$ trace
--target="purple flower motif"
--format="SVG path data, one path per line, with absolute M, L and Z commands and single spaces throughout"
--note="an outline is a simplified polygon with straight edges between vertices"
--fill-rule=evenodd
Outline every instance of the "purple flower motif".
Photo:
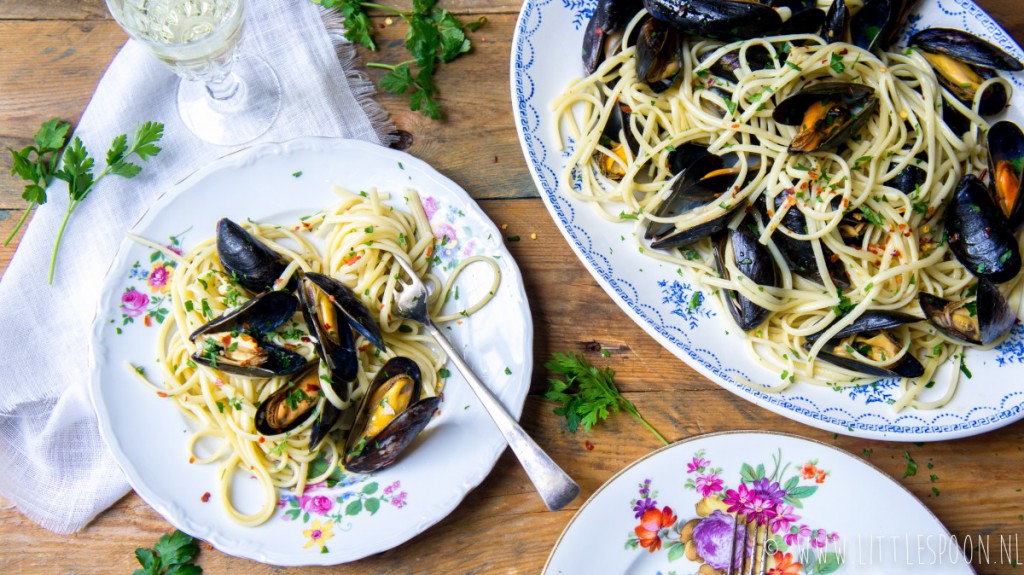
M 746 484 L 741 483 L 737 489 L 731 489 L 727 491 L 723 502 L 729 506 L 728 513 L 746 514 L 750 511 L 752 502 L 755 496 L 754 492 L 747 487 Z
M 437 212 L 438 208 L 437 202 L 435 198 L 430 196 L 426 196 L 422 203 L 424 210 L 425 214 L 427 217 L 428 221 L 432 219 L 434 214 Z
M 439 223 L 434 229 L 435 238 L 444 246 L 449 248 L 454 246 L 458 238 L 456 229 L 448 223 Z
M 180 256 L 181 255 L 183 254 L 181 248 L 174 245 L 169 245 L 165 246 L 168 250 Z
M 786 544 L 790 546 L 798 545 L 802 545 L 810 538 L 812 533 L 810 529 L 807 525 L 804 524 L 799 526 L 795 532 L 786 534 L 784 538 Z
M 827 532 L 823 529 L 819 529 L 815 531 L 815 532 L 813 537 L 810 542 L 813 548 L 824 548 L 828 541 L 828 537 Z
M 638 500 L 633 508 L 636 519 L 640 519 L 646 511 L 657 507 L 657 502 L 648 497 Z
M 400 480 L 396 481 L 384 489 L 383 493 L 385 496 L 390 494 L 394 491 L 400 487 Z
M 121 301 L 121 309 L 125 316 L 134 318 L 138 317 L 144 313 L 150 301 L 149 296 L 142 292 L 137 291 L 134 287 L 130 287 L 122 294 Z
M 309 497 L 304 503 L 303 508 L 313 513 L 324 515 L 330 512 L 333 507 L 333 502 L 330 498 L 320 495 Z
M 732 516 L 724 513 L 720 510 L 715 510 L 712 514 L 702 520 L 694 527 L 692 537 L 698 554 L 708 566 L 717 570 L 724 571 L 728 569 L 729 557 L 732 542 L 735 520 Z M 738 566 L 738 559 L 742 550 L 737 546 L 736 553 L 733 558 L 734 564 Z
M 714 474 L 706 474 L 697 476 L 695 483 L 696 491 L 701 494 L 702 497 L 707 497 L 715 493 L 721 492 L 724 488 L 724 482 L 721 478 Z
M 407 504 L 406 500 L 407 494 L 406 492 L 402 491 L 395 497 L 390 500 L 391 504 L 397 508 L 403 508 Z
M 761 478 L 753 483 L 754 493 L 763 499 L 770 502 L 774 505 L 778 505 L 782 503 L 786 493 L 780 486 L 778 482 L 772 482 L 766 478 Z
M 152 268 L 147 280 L 151 293 L 162 293 L 167 291 L 169 279 L 174 268 L 163 263 L 157 263 Z
M 784 506 L 781 505 L 776 508 L 776 515 L 770 520 L 770 526 L 772 533 L 776 534 L 789 531 L 791 524 L 801 518 L 793 513 L 794 507 L 790 505 Z
M 702 471 L 711 463 L 708 459 L 701 457 L 694 457 L 691 463 L 687 463 L 687 473 L 691 474 L 698 471 Z
M 839 540 L 840 538 L 838 532 L 834 532 L 830 534 L 829 533 L 828 540 L 830 542 L 834 542 Z
M 777 515 L 777 511 L 775 502 L 764 499 L 756 495 L 752 499 L 748 513 L 749 518 L 756 519 L 758 525 L 765 525 Z

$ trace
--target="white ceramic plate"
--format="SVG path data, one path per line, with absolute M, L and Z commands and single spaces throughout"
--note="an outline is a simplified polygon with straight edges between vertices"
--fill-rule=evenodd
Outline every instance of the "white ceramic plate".
M 908 441 L 941 440 L 973 435 L 1008 424 L 1024 417 L 1024 394 L 1017 382 L 1024 376 L 1024 326 L 1018 325 L 1005 342 L 990 352 L 969 351 L 966 358 L 974 380 L 963 382 L 953 401 L 940 410 L 894 412 L 886 403 L 893 401 L 894 379 L 837 392 L 825 386 L 797 385 L 783 393 L 770 394 L 742 385 L 743 380 L 770 386 L 778 382 L 778 375 L 760 366 L 746 355 L 734 353 L 738 342 L 733 321 L 715 304 L 689 309 L 696 288 L 692 277 L 678 277 L 676 267 L 638 256 L 619 239 L 632 233 L 631 223 L 613 223 L 602 219 L 590 205 L 570 198 L 558 185 L 558 175 L 564 170 L 565 158 L 556 139 L 550 102 L 563 91 L 569 81 L 583 74 L 580 55 L 583 33 L 597 0 L 526 0 L 518 20 L 511 55 L 511 90 L 517 129 L 531 174 L 550 213 L 575 252 L 611 298 L 657 341 L 708 378 L 745 399 L 787 417 L 825 430 L 874 438 Z M 923 27 L 944 26 L 967 30 L 996 44 L 1020 60 L 1024 52 L 995 21 L 970 0 L 921 0 L 907 27 L 907 35 Z M 1020 110 L 1024 110 L 1024 85 L 1021 74 L 1008 75 L 1015 88 L 1008 118 L 1021 122 Z
M 417 535 L 447 515 L 488 474 L 506 444 L 454 366 L 445 389 L 441 412 L 397 463 L 376 474 L 337 476 L 334 487 L 317 486 L 300 499 L 281 491 L 279 509 L 267 523 L 255 528 L 240 527 L 227 517 L 215 492 L 217 465 L 189 465 L 186 444 L 190 424 L 169 401 L 162 400 L 132 377 L 123 363 L 128 360 L 155 374 L 156 325 L 166 313 L 165 295 L 159 288 L 166 274 L 165 261 L 148 249 L 125 239 L 107 276 L 94 327 L 92 395 L 103 435 L 134 489 L 172 524 L 230 554 L 279 565 L 328 565 L 351 561 L 392 548 Z M 449 325 L 448 335 L 481 377 L 516 417 L 521 411 L 532 369 L 532 322 L 519 270 L 502 242 L 500 232 L 465 191 L 421 161 L 407 154 L 358 141 L 308 138 L 283 143 L 262 145 L 213 162 L 164 194 L 131 230 L 135 234 L 185 250 L 215 233 L 215 222 L 222 217 L 295 225 L 299 217 L 336 204 L 333 183 L 354 191 L 374 187 L 397 194 L 409 187 L 418 189 L 436 235 L 450 238 L 437 252 L 442 264 L 433 268 L 443 276 L 460 260 L 475 253 L 496 257 L 503 277 L 495 298 L 477 314 Z M 480 265 L 468 267 L 458 282 L 462 301 L 474 301 L 489 288 L 491 271 Z M 236 478 L 233 501 L 259 500 L 256 482 Z M 201 500 L 205 492 L 214 493 L 207 503 Z
M 775 573 L 811 575 L 873 573 L 969 574 L 974 572 L 945 528 L 909 491 L 871 465 L 832 446 L 787 434 L 741 431 L 698 436 L 661 449 L 638 460 L 609 480 L 581 507 L 556 544 L 543 573 L 547 575 L 606 573 L 645 575 L 697 572 L 703 564 L 719 570 L 727 566 L 735 514 L 728 511 L 736 502 L 761 497 L 772 536 L 767 547 L 776 564 Z

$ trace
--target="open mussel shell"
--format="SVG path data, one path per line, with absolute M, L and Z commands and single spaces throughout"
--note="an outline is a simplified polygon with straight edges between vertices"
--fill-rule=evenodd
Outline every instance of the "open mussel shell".
M 293 380 L 289 381 L 261 402 L 255 413 L 254 422 L 257 432 L 267 436 L 274 436 L 289 432 L 299 426 L 312 415 L 320 404 L 324 402 L 320 384 L 319 369 L 314 365 Z
M 781 17 L 775 9 L 765 4 L 743 0 L 644 0 L 643 5 L 653 17 L 665 22 L 681 33 L 726 41 L 744 40 L 775 35 L 781 30 L 783 23 Z
M 640 146 L 633 134 L 630 124 L 631 107 L 617 100 L 611 109 L 609 117 L 602 131 L 601 144 L 610 150 L 614 156 L 598 155 L 598 164 L 601 171 L 606 177 L 615 180 L 619 180 L 626 174 L 626 168 L 631 158 L 635 158 L 639 152 Z
M 848 349 L 853 349 L 859 353 L 876 361 L 884 362 L 887 356 L 894 357 L 902 347 L 888 335 L 887 330 L 922 320 L 911 315 L 892 311 L 877 310 L 866 312 L 831 338 L 819 352 L 817 357 L 835 365 L 857 372 L 879 377 L 892 377 L 913 378 L 920 377 L 924 372 L 924 367 L 909 351 L 896 363 L 882 366 L 866 364 L 858 360 Z M 823 330 L 806 338 L 806 348 L 810 349 L 825 331 Z
M 918 297 L 921 308 L 929 322 L 944 335 L 959 342 L 975 345 L 987 345 L 995 341 L 1012 328 L 1017 319 L 1013 311 L 996 286 L 987 280 L 980 279 L 975 296 L 958 301 L 950 301 L 931 294 L 921 292 Z
M 189 337 L 197 346 L 197 351 L 190 356 L 193 361 L 225 372 L 252 377 L 268 377 L 293 374 L 304 368 L 309 363 L 303 356 L 291 350 L 264 340 L 264 335 L 272 332 L 294 316 L 298 302 L 295 296 L 282 292 L 266 292 L 227 312 L 195 330 Z
M 850 13 L 847 4 L 845 0 L 834 0 L 827 13 L 824 21 L 818 34 L 828 43 L 841 42 L 845 41 L 850 27 Z
M 994 199 L 1015 232 L 1024 224 L 1024 174 L 1024 134 L 1015 123 L 1008 121 L 999 121 L 991 126 L 987 135 L 989 158 L 989 168 L 992 179 L 991 192 Z
M 852 43 L 868 51 L 886 50 L 895 40 L 909 13 L 918 0 L 867 0 L 864 5 L 852 18 L 850 26 Z
M 741 69 L 740 49 L 736 49 L 721 56 L 708 68 L 713 75 L 723 78 L 733 83 L 739 82 L 737 71 Z M 745 54 L 747 64 L 752 71 L 767 69 L 772 62 L 772 57 L 769 51 L 762 45 L 756 44 L 747 46 Z
M 621 45 L 623 33 L 630 20 L 643 8 L 642 0 L 598 0 L 597 4 L 585 30 L 582 51 L 583 66 L 587 75 L 592 74 L 604 60 L 615 53 Z
M 789 19 L 784 22 L 779 33 L 782 35 L 799 34 L 815 34 L 819 33 L 826 21 L 826 12 L 817 8 L 812 8 L 793 13 Z
M 673 175 L 678 175 L 683 173 L 698 160 L 710 154 L 707 149 L 707 145 L 688 142 L 677 147 L 669 153 L 668 159 L 668 163 L 670 170 Z
M 1021 257 L 1018 245 L 1008 222 L 1000 208 L 996 206 L 986 188 L 976 176 L 968 174 L 959 182 L 947 209 L 945 218 L 949 247 L 959 262 L 975 276 L 987 279 L 995 283 L 1003 283 L 1016 277 L 1021 268 Z
M 797 205 L 789 207 L 782 219 L 780 228 L 771 237 L 772 241 L 777 245 L 791 270 L 799 276 L 821 284 L 822 280 L 812 246 L 810 242 L 792 237 L 781 228 L 785 228 L 791 232 L 802 235 L 807 234 L 807 223 L 806 218 Z M 844 288 L 849 287 L 849 276 L 844 264 L 825 244 L 821 243 L 822 252 L 830 278 L 835 285 Z M 782 209 L 787 194 L 779 194 L 773 199 L 774 210 Z M 771 216 L 766 209 L 766 198 L 763 194 L 759 199 L 758 206 L 769 220 Z
M 641 26 L 636 45 L 637 75 L 639 80 L 647 84 L 653 92 L 660 93 L 671 87 L 682 71 L 682 39 L 680 34 L 663 22 L 653 18 L 647 18 Z
M 304 279 L 309 281 L 323 292 L 323 296 L 332 301 L 351 327 L 365 337 L 379 349 L 385 350 L 385 345 L 381 333 L 370 312 L 355 293 L 339 281 L 319 273 L 309 272 L 304 274 Z
M 961 30 L 946 28 L 929 28 L 919 32 L 910 38 L 909 44 L 920 49 L 936 72 L 938 80 L 952 94 L 967 105 L 973 103 L 981 83 L 997 74 L 993 70 L 1021 71 L 1024 66 L 1017 60 L 999 48 L 979 38 Z M 994 84 L 981 97 L 978 112 L 985 116 L 997 114 L 1006 107 L 1009 95 L 1002 84 Z
M 350 401 L 352 392 L 352 385 L 357 379 L 359 364 L 353 333 L 346 317 L 340 312 L 339 307 L 327 292 L 303 274 L 299 281 L 298 292 L 302 312 L 310 333 L 313 337 L 318 354 L 330 373 L 331 389 L 341 403 Z
M 713 239 L 716 266 L 720 275 L 729 280 L 728 270 L 725 264 L 727 251 L 727 245 L 731 244 L 734 263 L 738 271 L 757 284 L 777 287 L 779 279 L 772 256 L 767 248 L 759 243 L 756 229 L 750 229 L 754 225 L 749 216 L 736 230 L 722 230 Z M 755 304 L 735 290 L 727 290 L 727 307 L 741 329 L 748 331 L 762 324 L 767 318 L 770 311 Z
M 821 150 L 834 149 L 855 135 L 870 118 L 879 104 L 873 88 L 862 84 L 827 81 L 809 85 L 779 103 L 771 115 L 775 121 L 782 124 L 799 126 L 800 130 L 794 137 L 788 149 L 791 154 L 809 153 Z
M 899 172 L 892 178 L 885 183 L 889 186 L 901 191 L 909 196 L 915 193 L 925 182 L 927 178 L 927 172 L 924 170 L 912 164 L 908 164 L 904 169 Z
M 422 388 L 421 373 L 415 362 L 405 357 L 394 357 L 384 365 L 371 383 L 358 409 L 354 425 L 347 439 L 342 463 L 347 471 L 359 473 L 370 473 L 393 463 L 429 422 L 440 403 L 440 397 L 421 398 Z
M 236 223 L 223 217 L 217 224 L 216 239 L 218 255 L 221 262 L 228 274 L 247 290 L 254 293 L 259 293 L 273 289 L 275 281 L 281 276 L 287 266 L 280 255 L 273 251 Z M 285 289 L 289 291 L 295 287 L 293 278 Z

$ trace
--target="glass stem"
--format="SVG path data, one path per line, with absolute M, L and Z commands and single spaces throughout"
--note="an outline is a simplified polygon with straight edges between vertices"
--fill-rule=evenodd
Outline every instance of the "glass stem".
M 233 99 L 238 95 L 242 88 L 242 83 L 236 74 L 230 72 L 219 79 L 206 82 L 205 86 L 208 94 L 213 100 L 222 101 Z

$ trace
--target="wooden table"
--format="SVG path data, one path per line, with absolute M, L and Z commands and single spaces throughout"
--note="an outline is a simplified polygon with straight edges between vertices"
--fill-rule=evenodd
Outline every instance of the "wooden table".
M 573 254 L 546 211 L 527 172 L 513 125 L 508 82 L 510 43 L 521 0 L 445 0 L 442 5 L 465 17 L 487 16 L 489 24 L 474 36 L 475 53 L 441 69 L 437 79 L 448 120 L 436 123 L 408 111 L 404 101 L 385 95 L 379 96 L 400 128 L 412 135 L 409 152 L 429 162 L 469 191 L 493 220 L 523 240 L 509 245 L 524 275 L 533 313 L 536 337 L 532 390 L 521 418 L 525 428 L 582 486 L 581 496 L 563 512 L 547 512 L 512 456 L 504 454 L 489 477 L 446 519 L 401 547 L 348 566 L 289 570 L 293 573 L 538 573 L 563 528 L 586 498 L 623 466 L 660 446 L 653 436 L 626 415 L 614 416 L 589 434 L 569 434 L 542 395 L 547 375 L 542 364 L 555 350 L 584 353 L 594 364 L 614 367 L 623 392 L 671 441 L 706 432 L 752 428 L 790 432 L 834 444 L 866 459 L 898 479 L 903 476 L 905 450 L 921 465 L 917 475 L 901 481 L 957 535 L 1011 534 L 1024 530 L 1024 473 L 1024 422 L 973 439 L 927 444 L 897 444 L 834 435 L 793 422 L 741 400 L 693 371 L 646 335 L 605 294 Z M 0 5 L 0 148 L 25 146 L 40 123 L 56 115 L 76 122 L 125 35 L 109 16 L 102 0 L 1 0 Z M 76 536 L 55 536 L 11 509 L 0 509 L 0 572 L 13 574 L 130 573 L 135 567 L 134 548 L 150 545 L 171 527 L 136 495 L 130 493 Z M 0 159 L 0 238 L 6 236 L 22 213 L 21 184 L 9 175 L 10 159 L 5 152 Z M 235 558 L 206 547 L 199 562 L 210 575 L 244 572 L 259 575 L 285 571 Z M 1017 0 L 981 0 L 981 4 L 1019 40 L 1024 40 L 1024 14 Z M 380 17 L 383 52 L 372 57 L 383 62 L 399 62 L 403 26 L 386 26 Z M 1011 564 L 979 566 L 979 573 L 1012 573 Z M 0 269 L 6 268 L 15 248 L 0 249 Z

